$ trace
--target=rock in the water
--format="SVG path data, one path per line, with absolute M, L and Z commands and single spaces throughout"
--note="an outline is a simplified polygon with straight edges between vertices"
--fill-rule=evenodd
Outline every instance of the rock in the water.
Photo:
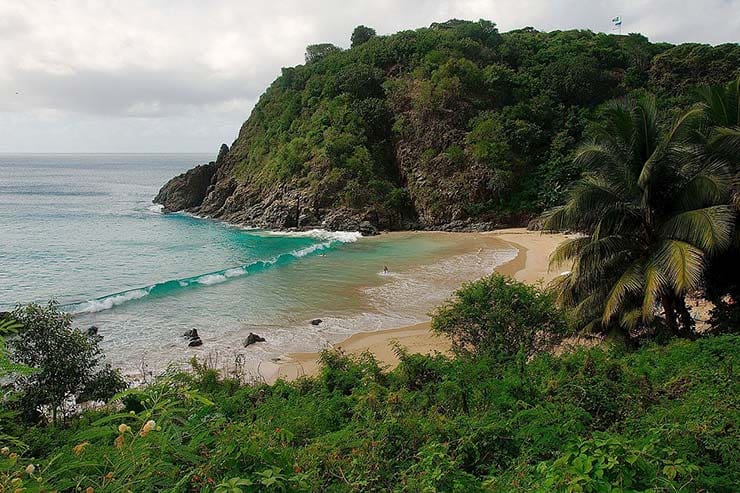
M 87 335 L 90 337 L 97 336 L 99 331 L 99 329 L 98 327 L 93 325 L 94 326 L 90 326 L 87 330 Z
M 265 342 L 264 338 L 256 334 L 250 332 L 244 342 L 244 347 L 246 347 L 255 343 L 260 342 Z
M 379 234 L 377 228 L 373 224 L 368 221 L 364 221 L 359 224 L 358 231 L 364 236 L 373 236 Z
M 215 163 L 210 163 L 197 166 L 178 176 L 172 179 L 163 186 L 153 202 L 163 205 L 166 211 L 174 212 L 199 206 L 202 204 L 213 177 L 216 171 L 216 167 Z
M 203 343 L 196 329 L 191 329 L 186 331 L 182 336 L 189 339 L 188 346 L 191 347 L 201 346 Z
M 317 326 L 323 322 L 323 320 L 321 319 L 314 319 L 309 322 L 313 325 L 316 326 Z

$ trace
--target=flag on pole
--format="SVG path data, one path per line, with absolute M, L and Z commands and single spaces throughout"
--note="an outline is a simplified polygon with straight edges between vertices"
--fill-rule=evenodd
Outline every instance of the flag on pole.
M 613 24 L 616 26 L 621 26 L 622 24 L 621 16 L 617 16 L 612 19 Z

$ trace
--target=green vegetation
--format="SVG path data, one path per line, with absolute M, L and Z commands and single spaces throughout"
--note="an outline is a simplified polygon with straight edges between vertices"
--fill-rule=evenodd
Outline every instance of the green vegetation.
M 117 392 L 125 389 L 126 385 L 119 373 L 104 362 L 104 357 L 97 340 L 72 327 L 72 316 L 58 311 L 53 301 L 46 306 L 32 304 L 16 309 L 11 316 L 16 320 L 19 334 L 11 340 L 10 346 L 15 363 L 34 370 L 18 374 L 12 383 L 16 393 L 12 405 L 28 422 L 36 422 L 41 418 L 40 411 L 48 406 L 53 423 L 66 418 L 75 402 L 109 399 Z
M 401 227 L 405 218 L 433 225 L 471 217 L 484 220 L 519 222 L 561 202 L 568 184 L 580 175 L 581 165 L 570 157 L 602 102 L 647 90 L 657 95 L 658 109 L 690 105 L 694 86 L 724 83 L 740 71 L 740 47 L 734 43 L 720 46 L 654 44 L 638 34 L 619 36 L 582 31 L 540 32 L 527 28 L 500 34 L 491 21 L 468 22 L 454 20 L 421 29 L 378 37 L 373 29 L 358 25 L 352 35 L 352 49 L 344 50 L 326 43 L 307 47 L 305 65 L 285 69 L 260 99 L 232 147 L 229 162 L 237 179 L 268 190 L 278 186 L 301 190 L 312 209 L 344 207 L 369 211 L 381 226 Z M 407 200 L 395 200 L 405 190 Z
M 409 354 L 399 347 L 400 366 L 388 373 L 368 354 L 351 358 L 339 352 L 323 352 L 321 375 L 288 383 L 246 385 L 194 361 L 192 373 L 171 372 L 145 387 L 127 390 L 113 397 L 109 405 L 45 427 L 18 420 L 10 409 L 0 415 L 0 422 L 7 446 L 0 451 L 0 489 L 30 491 L 441 491 L 557 491 L 580 492 L 623 491 L 696 491 L 733 492 L 740 479 L 740 427 L 740 387 L 733 369 L 740 363 L 740 335 L 707 336 L 695 342 L 676 338 L 664 346 L 649 343 L 635 352 L 615 339 L 596 348 L 571 350 L 557 357 L 545 349 L 548 335 L 562 336 L 567 330 L 565 314 L 553 305 L 553 294 L 496 275 L 464 286 L 449 303 L 438 310 L 433 322 L 436 330 L 452 335 L 459 348 L 455 358 Z M 65 325 L 52 306 L 18 311 L 27 327 L 34 324 Z
M 667 329 L 673 334 L 691 334 L 694 323 L 685 303 L 685 295 L 702 285 L 704 269 L 711 256 L 728 250 L 733 241 L 736 209 L 730 202 L 733 173 L 731 162 L 717 158 L 716 153 L 709 152 L 701 132 L 702 108 L 695 108 L 677 117 L 675 122 L 663 130 L 659 125 L 655 98 L 643 97 L 635 101 L 620 101 L 606 106 L 602 123 L 595 129 L 596 137 L 578 148 L 576 158 L 588 172 L 572 188 L 567 202 L 550 213 L 545 223 L 547 229 L 568 229 L 586 234 L 562 243 L 553 256 L 554 263 L 572 263 L 572 270 L 559 278 L 559 299 L 564 306 L 571 307 L 586 326 L 608 326 L 612 320 L 627 330 L 650 324 L 655 318 L 658 305 L 662 308 Z
M 740 362 L 740 337 L 730 334 L 691 342 L 682 340 L 629 352 L 621 348 L 580 350 L 557 358 L 542 352 L 524 364 L 501 361 L 494 356 L 448 358 L 402 354 L 400 366 L 386 374 L 369 355 L 354 359 L 335 353 L 326 353 L 320 378 L 245 387 L 230 379 L 219 380 L 215 371 L 202 368 L 195 375 L 177 374 L 160 379 L 155 384 L 118 395 L 111 408 L 88 412 L 64 427 L 32 428 L 5 419 L 3 428 L 22 437 L 24 445 L 12 445 L 0 459 L 0 483 L 6 491 L 19 486 L 31 491 L 70 490 L 109 491 L 317 491 L 694 491 L 733 492 L 740 479 L 738 412 L 740 394 L 734 369 Z
M 432 327 L 436 332 L 447 335 L 452 342 L 456 353 L 464 355 L 476 355 L 487 354 L 492 357 L 506 359 L 520 354 L 527 357 L 551 347 L 568 332 L 565 313 L 556 306 L 552 293 L 543 292 L 535 287 L 514 281 L 502 275 L 495 274 L 488 278 L 467 284 L 457 291 L 453 300 L 435 311 Z

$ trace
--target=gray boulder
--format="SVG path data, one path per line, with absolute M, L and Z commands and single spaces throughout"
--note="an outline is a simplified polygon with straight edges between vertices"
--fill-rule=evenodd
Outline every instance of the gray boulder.
M 245 347 L 249 346 L 258 342 L 265 342 L 264 338 L 258 335 L 251 332 L 250 332 L 244 342 L 244 347 Z

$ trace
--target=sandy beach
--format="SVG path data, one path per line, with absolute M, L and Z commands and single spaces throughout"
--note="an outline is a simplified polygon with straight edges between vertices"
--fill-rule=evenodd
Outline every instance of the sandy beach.
M 349 354 L 359 354 L 368 350 L 386 367 L 391 368 L 398 364 L 398 359 L 394 350 L 395 343 L 405 347 L 409 352 L 429 354 L 436 352 L 448 354 L 450 350 L 450 343 L 446 338 L 433 334 L 430 328 L 430 321 L 414 325 L 386 330 L 356 333 L 333 346 Z M 512 260 L 497 267 L 496 271 L 527 283 L 547 283 L 560 272 L 548 272 L 549 255 L 567 236 L 560 234 L 545 234 L 529 231 L 524 228 L 513 228 L 485 233 L 511 245 L 518 250 L 517 256 Z M 262 368 L 262 374 L 268 382 L 280 379 L 290 380 L 304 376 L 315 375 L 319 369 L 319 353 L 313 352 L 289 354 L 274 363 L 266 363 Z

